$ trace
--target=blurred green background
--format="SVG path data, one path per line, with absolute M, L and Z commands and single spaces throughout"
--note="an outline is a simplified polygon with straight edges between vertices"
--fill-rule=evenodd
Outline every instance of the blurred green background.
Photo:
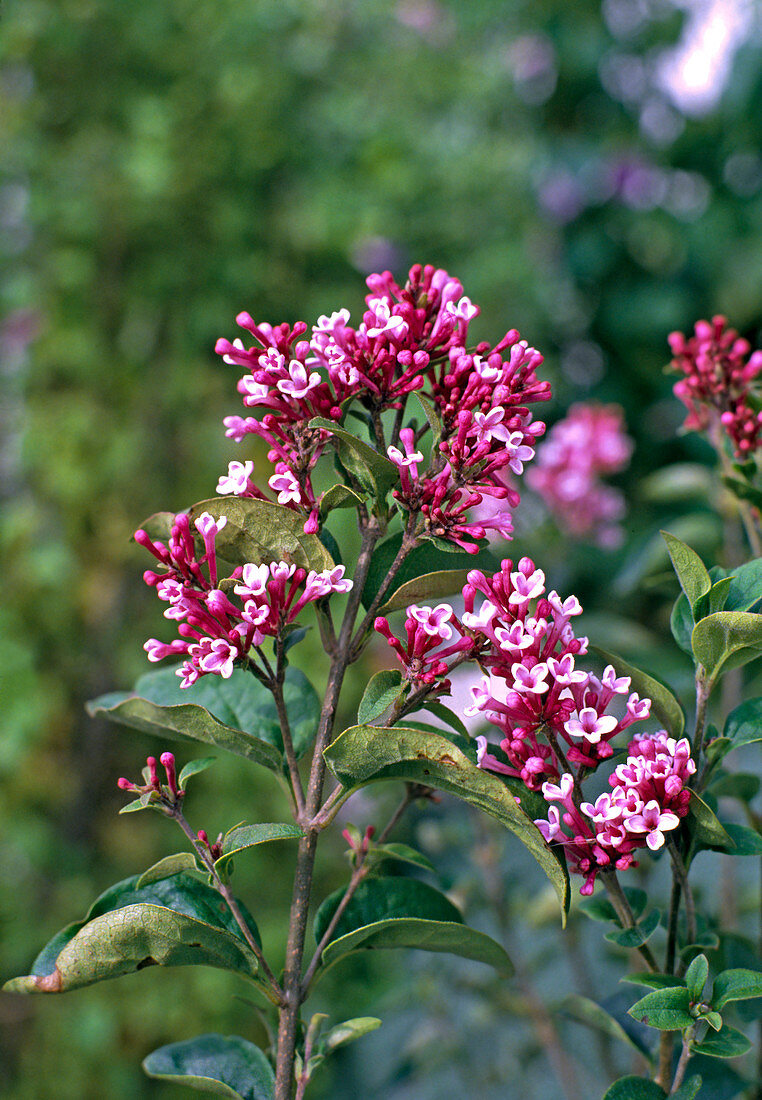
M 234 316 L 241 308 L 275 324 L 346 307 L 360 315 L 366 273 L 423 261 L 449 268 L 484 311 L 474 331 L 493 341 L 512 325 L 545 353 L 555 396 L 549 422 L 578 399 L 620 402 L 638 449 L 622 484 L 628 494 L 627 538 L 616 554 L 570 544 L 527 498 L 514 548 L 535 555 L 556 588 L 581 596 L 597 640 L 687 685 L 688 662 L 667 643 L 669 602 L 676 595 L 654 533 L 665 524 L 709 557 L 721 553 L 722 528 L 703 483 L 658 475 L 669 462 L 712 462 L 700 439 L 676 435 L 683 414 L 663 373 L 667 332 L 719 310 L 754 340 L 762 323 L 762 82 L 759 8 L 746 0 L 679 4 L 664 0 L 400 0 L 386 5 L 364 0 L 169 0 L 133 5 L 116 0 L 6 0 L 1 12 L 0 437 L 2 596 L 0 603 L 0 879 L 0 977 L 26 972 L 39 946 L 113 881 L 141 870 L 178 845 L 157 817 L 118 817 L 117 776 L 134 774 L 153 743 L 86 719 L 83 702 L 102 691 L 126 687 L 146 668 L 141 642 L 161 630 L 161 611 L 139 577 L 146 563 L 129 538 L 144 516 L 213 495 L 216 479 L 242 450 L 223 436 L 222 416 L 240 411 L 235 372 L 212 353 L 215 337 L 235 335 Z M 415 811 L 407 827 L 476 924 L 502 935 L 536 978 L 535 992 L 503 988 L 477 966 L 416 956 L 364 960 L 329 978 L 315 1003 L 336 1018 L 377 1012 L 385 1026 L 321 1072 L 314 1096 L 389 1098 L 503 1097 L 548 1095 L 547 1063 L 531 1026 L 533 997 L 558 994 L 558 973 L 587 972 L 585 929 L 574 923 L 564 956 L 543 883 L 520 847 L 448 802 Z M 62 999 L 0 997 L 0 1092 L 14 1100 L 181 1095 L 144 1079 L 139 1060 L 159 1044 L 213 1029 L 267 1039 L 234 979 L 209 970 L 142 973 Z M 285 810 L 266 780 L 223 760 L 200 780 L 189 815 L 212 834 L 244 817 L 278 821 Z M 277 959 L 288 900 L 291 852 L 275 845 L 242 868 L 242 888 Z M 593 1044 L 577 1068 L 590 1095 L 601 1090 L 601 1065 L 629 1066 Z M 730 31 L 726 49 L 689 50 L 715 8 Z M 333 841 L 321 875 L 320 896 L 341 883 L 341 842 Z M 393 794 L 381 792 L 349 815 L 364 825 Z

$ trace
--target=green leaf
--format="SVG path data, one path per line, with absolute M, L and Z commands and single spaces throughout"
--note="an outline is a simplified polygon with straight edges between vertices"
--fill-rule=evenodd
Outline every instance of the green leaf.
M 140 524 L 140 528 L 146 531 L 149 536 L 155 541 L 160 541 L 167 545 L 175 522 L 175 513 L 166 511 L 162 511 L 153 514 Z
M 733 584 L 734 577 L 725 577 L 715 582 L 707 593 L 698 600 L 695 609 L 695 617 L 697 621 L 709 614 L 724 610 Z
M 692 631 L 691 644 L 695 658 L 705 669 L 709 679 L 714 680 L 719 673 L 744 664 L 762 654 L 762 615 L 745 612 L 722 611 L 708 616 L 698 622 Z
M 708 789 L 714 798 L 725 797 L 732 797 L 748 804 L 756 797 L 762 786 L 762 781 L 759 776 L 748 773 L 725 773 L 712 780 Z M 759 737 L 762 739 L 762 730 Z
M 668 1095 L 661 1087 L 649 1079 L 633 1075 L 629 1075 L 616 1081 L 606 1092 L 601 1100 L 663 1100 Z
M 691 789 L 688 813 L 695 823 L 695 835 L 698 840 L 708 845 L 715 845 L 723 847 L 733 847 L 733 841 L 710 807 Z
M 403 690 L 403 678 L 400 670 L 383 670 L 375 674 L 369 682 L 362 697 L 358 710 L 358 722 L 362 724 L 370 724 L 374 718 L 382 716 L 387 709 L 397 700 Z M 409 690 L 409 682 L 405 682 L 404 686 L 405 690 Z
M 137 891 L 153 883 L 173 876 L 182 872 L 193 872 L 198 870 L 196 858 L 191 852 L 181 852 L 163 858 L 149 868 L 137 879 L 136 886 Z
M 627 1045 L 633 1050 L 650 1060 L 650 1053 L 644 1046 L 633 1039 L 624 1028 L 604 1007 L 593 1000 L 584 996 L 573 994 L 564 998 L 559 1006 L 559 1010 L 566 1016 Z
M 692 1001 L 698 1002 L 702 1000 L 703 991 L 708 977 L 708 960 L 704 954 L 699 954 L 693 960 L 686 971 L 685 978 L 685 982 Z
M 516 801 L 516 797 L 525 797 L 525 788 L 520 782 L 510 785 L 491 773 L 481 769 L 451 740 L 440 734 L 401 727 L 385 729 L 356 725 L 345 731 L 326 749 L 324 756 L 337 779 L 346 787 L 358 789 L 368 783 L 393 778 L 419 783 L 454 794 L 491 815 L 516 834 L 535 857 L 555 887 L 564 913 L 569 905 L 569 883 L 565 866 L 542 837 L 533 820 Z
M 730 570 L 725 570 L 720 567 L 715 567 L 709 572 L 712 578 L 718 580 L 723 577 L 727 577 L 731 580 L 725 605 L 725 610 L 732 611 L 758 611 L 762 600 L 762 558 L 757 558 Z
M 202 742 L 244 757 L 278 772 L 283 769 L 282 743 L 276 706 L 272 694 L 249 673 L 237 668 L 229 679 L 213 675 L 203 677 L 187 689 L 182 689 L 172 667 L 145 674 L 137 681 L 134 693 L 109 693 L 90 702 L 87 708 L 91 716 L 101 715 L 114 722 L 168 739 Z M 314 689 L 301 671 L 291 667 L 286 670 L 284 695 L 296 752 L 300 756 L 309 748 L 315 735 L 320 712 L 320 702 Z
M 754 506 L 758 508 L 762 507 L 762 492 L 757 488 L 748 482 L 727 476 L 722 476 L 722 482 L 739 500 L 751 502 Z
M 407 581 L 420 580 L 426 574 L 445 572 L 449 573 L 479 569 L 492 573 L 500 568 L 499 560 L 491 551 L 484 549 L 474 555 L 468 554 L 452 544 L 448 544 L 448 551 L 443 550 L 426 540 L 409 552 L 386 593 L 387 609 L 393 596 Z M 374 551 L 362 597 L 363 606 L 368 607 L 385 580 L 402 543 L 402 534 L 398 533 L 381 542 Z M 402 606 L 414 601 L 407 598 Z M 451 592 L 458 591 L 456 586 Z
M 630 676 L 632 689 L 637 691 L 642 698 L 649 697 L 652 701 L 652 713 L 675 739 L 681 739 L 685 728 L 685 718 L 679 702 L 666 686 L 653 677 L 631 665 L 618 655 L 596 646 L 590 648 L 614 667 L 618 675 Z
M 419 390 L 415 390 L 415 397 L 420 405 L 431 430 L 432 434 L 432 443 L 433 447 L 437 446 L 441 439 L 443 428 L 442 420 L 438 412 L 432 402 L 427 398 L 423 396 Z
M 636 948 L 643 945 L 653 934 L 658 926 L 661 915 L 659 909 L 654 909 L 649 912 L 648 916 L 631 928 L 605 933 L 605 939 L 626 948 Z
M 306 569 L 320 572 L 334 567 L 333 558 L 316 534 L 304 534 L 305 518 L 301 513 L 269 501 L 232 496 L 212 498 L 194 505 L 189 514 L 191 525 L 202 513 L 209 513 L 215 520 L 225 516 L 227 522 L 224 528 L 217 534 L 215 544 L 218 556 L 234 565 L 254 564 L 284 561 Z
M 700 598 L 711 589 L 711 580 L 707 570 L 698 554 L 687 545 L 679 539 L 665 531 L 660 532 L 666 544 L 674 568 L 682 588 L 693 610 Z
M 302 838 L 305 834 L 302 828 L 296 825 L 288 823 L 257 823 L 259 824 L 237 826 L 228 832 L 223 839 L 222 847 L 223 853 L 215 862 L 215 869 L 224 870 L 231 859 L 243 851 L 263 843 L 267 842 Z
M 591 920 L 602 923 L 613 922 L 617 922 L 617 916 L 613 906 L 606 896 L 602 893 L 593 896 L 584 898 L 578 903 L 579 910 Z
M 687 599 L 681 591 L 672 609 L 670 624 L 672 634 L 679 646 L 692 657 L 691 637 L 694 626 L 693 616 Z
M 436 869 L 428 858 L 407 844 L 394 842 L 373 847 L 369 854 L 369 859 L 377 861 L 389 858 L 398 860 L 418 866 L 436 874 Z
M 363 880 L 342 914 L 331 940 L 322 955 L 321 968 L 325 970 L 340 959 L 359 950 L 411 947 L 436 952 L 447 952 L 491 965 L 503 975 L 511 975 L 514 969 L 503 947 L 488 936 L 464 924 L 460 912 L 440 891 L 416 879 L 392 877 L 380 877 Z M 345 892 L 343 887 L 328 897 L 319 908 L 315 918 L 315 939 L 320 941 Z
M 620 980 L 630 983 L 655 989 L 672 988 L 686 985 L 683 981 L 673 975 L 647 972 L 640 972 L 627 975 Z
M 215 763 L 216 757 L 209 756 L 191 761 L 183 767 L 178 778 L 178 784 L 180 789 L 184 789 L 188 779 L 195 775 L 204 771 Z
M 196 1090 L 239 1100 L 272 1100 L 274 1093 L 274 1077 L 272 1067 L 262 1051 L 252 1043 L 240 1037 L 209 1033 L 192 1039 L 163 1046 L 147 1056 L 143 1062 L 143 1069 L 149 1077 L 170 1081 Z
M 762 741 L 762 698 L 755 698 L 742 703 L 728 714 L 723 733 L 731 742 L 730 749 L 760 741 Z
M 712 1007 L 716 1010 L 720 1010 L 730 1001 L 746 1000 L 757 997 L 762 997 L 762 972 L 744 968 L 723 970 L 715 979 L 711 1001 Z
M 324 429 L 331 433 L 331 441 L 343 466 L 354 475 L 364 490 L 383 503 L 390 489 L 399 484 L 399 473 L 397 467 L 386 457 L 343 427 L 333 421 L 318 417 L 310 420 L 310 427 Z
M 692 1043 L 691 1049 L 697 1053 L 717 1058 L 731 1058 L 745 1054 L 751 1046 L 750 1040 L 739 1031 L 725 1024 L 719 1032 L 710 1031 L 702 1041 Z
M 434 715 L 460 735 L 470 740 L 470 735 L 466 727 L 460 718 L 454 712 L 444 705 L 438 700 L 427 700 L 422 709 Z
M 723 852 L 735 856 L 757 856 L 762 855 L 762 835 L 754 829 L 733 823 L 723 822 L 722 825 L 729 837 L 731 843 L 727 845 L 710 845 L 711 850 Z
M 321 1040 L 321 1046 L 327 1053 L 343 1045 L 356 1040 L 380 1027 L 382 1023 L 380 1019 L 373 1017 L 360 1017 L 347 1020 L 332 1027 Z
M 642 1023 L 660 1030 L 680 1030 L 692 1026 L 696 1021 L 689 1011 L 690 995 L 686 987 L 674 987 L 655 990 L 636 1002 L 629 1010 L 629 1014 Z
M 386 615 L 396 610 L 403 609 L 412 604 L 419 604 L 425 601 L 431 601 L 458 593 L 467 582 L 468 569 L 449 569 L 425 574 L 414 578 L 400 585 L 391 598 L 379 609 L 379 614 Z
M 98 898 L 83 921 L 72 924 L 57 934 L 45 947 L 34 962 L 31 975 L 14 979 L 3 988 L 10 992 L 35 993 L 64 992 L 155 965 L 167 966 L 204 965 L 236 971 L 256 981 L 257 960 L 218 893 L 210 887 L 184 873 L 138 888 L 139 875 L 116 884 Z M 244 916 L 256 940 L 259 936 L 254 921 L 239 901 Z
M 352 507 L 357 508 L 363 506 L 363 499 L 349 487 L 342 484 L 335 484 L 326 491 L 320 499 L 320 513 L 322 518 L 335 509 Z

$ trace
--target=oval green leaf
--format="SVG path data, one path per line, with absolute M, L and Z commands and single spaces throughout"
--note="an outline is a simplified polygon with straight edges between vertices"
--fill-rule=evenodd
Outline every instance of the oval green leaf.
M 215 862 L 215 866 L 218 870 L 224 869 L 229 861 L 243 851 L 263 843 L 274 841 L 292 839 L 300 839 L 305 835 L 303 829 L 296 825 L 288 823 L 257 823 L 259 824 L 237 826 L 225 835 L 222 846 L 223 854 Z
M 538 862 L 556 889 L 564 916 L 569 906 L 569 880 L 565 865 L 543 838 L 533 820 L 517 802 L 526 792 L 519 780 L 512 786 L 493 774 L 481 769 L 452 741 L 441 734 L 401 727 L 386 729 L 356 725 L 345 731 L 326 749 L 324 756 L 337 779 L 347 788 L 359 788 L 371 782 L 395 778 L 423 784 L 456 795 L 494 817 L 518 836 Z
M 299 512 L 269 501 L 232 496 L 209 499 L 198 503 L 188 512 L 191 524 L 203 513 L 208 513 L 215 519 L 226 517 L 226 526 L 215 536 L 218 556 L 234 565 L 254 564 L 284 561 L 306 569 L 319 572 L 335 567 L 333 559 L 317 535 L 304 533 L 305 517 Z
M 608 1011 L 595 1001 L 582 995 L 573 994 L 564 998 L 558 1009 L 565 1015 L 616 1040 L 624 1043 L 648 1061 L 652 1060 L 652 1054 L 649 1049 L 629 1035 L 620 1022 L 611 1015 Z
M 762 997 L 762 973 L 754 970 L 743 968 L 736 968 L 723 971 L 715 978 L 711 1001 L 712 1007 L 716 1010 L 720 1010 L 728 1002 Z
M 173 667 L 144 674 L 138 681 L 133 693 L 109 693 L 90 702 L 87 708 L 91 716 L 101 715 L 111 721 L 172 740 L 196 741 L 229 751 L 276 771 L 283 769 L 282 742 L 276 705 L 271 693 L 248 672 L 237 668 L 228 679 L 213 675 L 203 677 L 189 688 L 182 689 Z M 290 667 L 286 671 L 284 693 L 295 749 L 299 757 L 309 748 L 315 736 L 320 712 L 320 702 L 314 688 L 300 670 Z
M 719 673 L 742 665 L 762 655 L 762 615 L 747 612 L 723 611 L 709 615 L 698 622 L 692 631 L 691 646 L 695 658 L 705 668 L 709 680 L 714 680 Z
M 310 427 L 323 429 L 331 433 L 333 445 L 343 466 L 353 475 L 365 490 L 379 501 L 383 501 L 391 488 L 399 484 L 399 473 L 397 467 L 384 455 L 334 421 L 318 417 L 310 420 Z
M 51 940 L 35 959 L 30 976 L 14 979 L 4 987 L 13 992 L 60 992 L 142 968 L 152 959 L 160 965 L 211 965 L 239 971 L 253 979 L 258 964 L 229 911 L 217 892 L 204 883 L 185 874 L 178 875 L 138 888 L 139 876 L 132 876 L 112 886 L 95 901 L 84 919 L 67 926 Z M 255 939 L 259 943 L 258 927 L 240 900 L 239 905 Z
M 361 1017 L 347 1020 L 334 1026 L 322 1037 L 320 1045 L 322 1049 L 328 1052 L 348 1043 L 356 1040 L 380 1027 L 382 1023 L 380 1019 L 373 1017 Z
M 358 723 L 363 724 L 369 724 L 374 719 L 382 716 L 389 706 L 393 704 L 403 690 L 403 679 L 400 669 L 382 670 L 376 673 L 369 681 L 361 700 L 358 710 Z M 409 682 L 405 682 L 404 686 L 405 690 L 409 690 Z
M 274 1077 L 272 1067 L 262 1051 L 252 1043 L 240 1037 L 210 1033 L 185 1041 L 166 1045 L 149 1054 L 143 1062 L 143 1069 L 149 1077 L 170 1081 L 196 1090 L 239 1100 L 272 1100 L 274 1093 Z
M 658 1085 L 649 1079 L 633 1075 L 629 1075 L 616 1081 L 606 1092 L 602 1100 L 663 1100 L 668 1094 Z
M 701 1042 L 693 1043 L 691 1049 L 697 1053 L 717 1058 L 731 1058 L 743 1055 L 751 1048 L 751 1041 L 739 1031 L 727 1025 L 723 1025 L 719 1033 L 710 1031 Z
M 730 748 L 735 748 L 762 740 L 762 697 L 745 701 L 729 713 L 722 735 L 730 739 L 731 743 Z
M 639 1000 L 628 1010 L 630 1015 L 640 1022 L 660 1030 L 680 1030 L 692 1026 L 696 1021 L 689 1013 L 690 995 L 686 987 L 675 987 L 656 990 Z
M 360 884 L 343 913 L 322 956 L 320 968 L 324 971 L 340 959 L 359 950 L 373 949 L 414 948 L 435 952 L 447 952 L 491 965 L 506 977 L 514 972 L 509 958 L 502 946 L 488 936 L 464 924 L 460 912 L 440 891 L 416 879 L 391 877 L 368 878 Z M 326 898 L 315 916 L 315 938 L 319 943 L 344 895 L 344 888 Z
M 592 650 L 613 666 L 618 674 L 631 677 L 631 687 L 640 694 L 641 698 L 648 697 L 652 702 L 652 712 L 674 739 L 681 739 L 685 728 L 685 717 L 679 702 L 667 687 L 658 680 L 632 665 L 616 654 L 596 646 L 591 646 Z
M 195 856 L 189 852 L 181 852 L 163 858 L 153 865 L 140 876 L 135 884 L 137 890 L 156 882 L 169 878 L 182 872 L 193 872 L 198 870 Z
M 695 823 L 695 837 L 701 842 L 707 845 L 713 845 L 725 848 L 733 848 L 733 841 L 713 811 L 702 798 L 691 790 L 688 813 Z
M 702 596 L 709 592 L 712 583 L 709 574 L 700 557 L 686 543 L 665 531 L 660 532 L 666 544 L 674 568 L 681 586 L 693 610 L 697 602 Z
M 425 574 L 407 581 L 399 586 L 392 596 L 379 610 L 379 614 L 385 615 L 397 610 L 404 609 L 409 605 L 437 599 L 458 593 L 467 582 L 468 569 L 448 569 Z
M 406 583 L 431 573 L 467 571 L 480 568 L 486 572 L 494 572 L 500 569 L 499 559 L 489 550 L 484 549 L 473 555 L 468 554 L 453 544 L 448 544 L 448 551 L 443 550 L 426 540 L 408 554 L 386 592 L 387 607 L 396 592 Z M 381 542 L 374 551 L 362 597 L 362 603 L 367 609 L 386 578 L 402 542 L 402 534 L 398 533 Z

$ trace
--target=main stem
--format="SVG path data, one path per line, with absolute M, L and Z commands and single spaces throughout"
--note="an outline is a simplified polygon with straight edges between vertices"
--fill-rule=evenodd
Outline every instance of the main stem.
M 284 1002 L 279 1014 L 275 1093 L 275 1100 L 291 1100 L 294 1087 L 294 1063 L 300 1010 L 304 997 L 301 974 L 319 827 L 315 822 L 321 803 L 326 768 L 323 753 L 331 738 L 338 701 L 345 673 L 350 662 L 350 642 L 374 547 L 381 533 L 378 521 L 371 516 L 363 527 L 362 543 L 352 589 L 331 663 L 326 693 L 319 722 L 305 803 L 306 835 L 299 843 L 295 873 L 283 980 Z

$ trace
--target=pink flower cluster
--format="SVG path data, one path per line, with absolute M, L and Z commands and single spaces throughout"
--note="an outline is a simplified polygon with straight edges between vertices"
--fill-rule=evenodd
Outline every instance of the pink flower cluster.
M 142 528 L 135 533 L 136 541 L 154 555 L 165 571 L 160 573 L 149 570 L 144 573 L 146 583 L 156 588 L 158 597 L 169 605 L 164 613 L 166 619 L 177 620 L 180 637 L 167 644 L 152 638 L 143 645 L 151 662 L 170 656 L 183 656 L 187 659 L 178 671 L 182 687 L 188 687 L 203 675 L 213 673 L 229 678 L 236 662 L 247 658 L 251 649 L 260 645 L 266 637 L 275 637 L 294 621 L 306 604 L 338 592 L 350 591 L 352 582 L 344 577 L 344 565 L 320 572 L 308 571 L 283 561 L 266 564 L 247 564 L 237 568 L 225 582 L 225 591 L 219 584 L 215 538 L 227 523 L 225 517 L 215 520 L 208 512 L 198 516 L 194 525 L 203 542 L 203 552 L 198 551 L 188 515 L 181 513 L 175 517 L 167 545 L 153 539 Z
M 474 648 L 474 640 L 467 636 L 449 604 L 444 603 L 434 607 L 412 605 L 408 607 L 405 628 L 407 645 L 403 645 L 393 634 L 386 618 L 379 617 L 374 620 L 374 629 L 387 639 L 388 644 L 395 650 L 409 680 L 415 686 L 438 683 L 439 689 L 446 690 L 450 685 L 444 678 L 449 670 L 446 659 L 457 654 L 470 653 Z M 461 635 L 458 640 L 443 648 L 443 644 L 454 636 L 452 623 Z
M 537 459 L 527 476 L 528 483 L 543 499 L 561 528 L 576 539 L 590 538 L 602 546 L 612 547 L 620 543 L 622 533 L 619 524 L 625 510 L 623 493 L 601 482 L 601 477 L 619 472 L 628 464 L 633 448 L 632 440 L 626 435 L 622 409 L 615 405 L 603 405 L 591 402 L 573 405 L 565 418 L 555 424 L 537 455 Z
M 668 337 L 673 356 L 671 367 L 685 375 L 674 386 L 674 392 L 690 412 L 683 426 L 689 430 L 711 430 L 721 423 L 733 446 L 737 457 L 742 459 L 754 453 L 762 444 L 762 412 L 756 411 L 752 396 L 752 385 L 762 369 L 762 349 L 750 354 L 751 345 L 732 328 L 727 328 L 727 318 L 717 315 L 710 321 L 703 320 L 696 323 L 693 336 L 686 338 L 682 333 L 674 332 Z
M 685 786 L 696 769 L 688 739 L 674 740 L 664 730 L 650 735 L 637 735 L 630 744 L 626 762 L 617 766 L 609 781 L 612 790 L 600 795 L 594 803 L 580 801 L 575 788 L 575 777 L 569 772 L 563 774 L 558 783 L 546 782 L 541 790 L 547 802 L 560 804 L 550 806 L 547 820 L 541 818 L 535 822 L 547 842 L 563 844 L 570 870 L 586 877 L 580 893 L 587 895 L 592 893 L 596 875 L 602 870 L 615 868 L 621 870 L 637 865 L 633 853 L 645 846 L 656 852 L 665 844 L 665 833 L 675 829 L 688 811 L 690 792 Z
M 526 404 L 549 399 L 551 386 L 535 376 L 543 357 L 511 330 L 493 347 L 484 342 L 468 348 L 468 325 L 480 311 L 463 292 L 462 284 L 443 270 L 415 264 L 404 287 L 397 284 L 389 272 L 368 276 L 367 308 L 359 325 L 352 328 L 346 308 L 319 318 L 308 337 L 306 324 L 272 326 L 254 322 L 248 313 L 239 314 L 237 321 L 256 341 L 252 346 L 220 339 L 216 350 L 228 361 L 248 370 L 237 386 L 246 407 L 264 410 L 260 417 L 227 417 L 227 434 L 238 441 L 252 433 L 266 440 L 275 472 L 267 481 L 280 503 L 305 515 L 305 532 L 318 531 L 321 509 L 312 484 L 312 470 L 331 436 L 327 429 L 309 426 L 315 416 L 339 422 L 352 398 L 377 418 L 384 409 L 397 409 L 399 424 L 387 453 L 400 471 L 400 486 L 393 494 L 402 507 L 421 515 L 425 529 L 472 552 L 490 525 L 508 534 L 511 528 L 509 513 L 489 523 L 470 522 L 466 513 L 487 495 L 516 505 L 519 495 L 500 476 L 506 469 L 520 474 L 545 426 L 533 420 Z M 425 473 L 419 476 L 418 465 L 425 460 L 418 446 L 424 431 L 401 427 L 406 400 L 416 390 L 431 403 L 443 420 L 442 433 Z M 265 495 L 252 483 L 253 463 L 231 462 L 227 475 L 220 478 L 218 492 L 261 498 Z M 376 438 L 377 446 L 386 451 L 385 440 Z
M 394 637 L 386 619 L 378 617 L 374 625 L 394 649 L 414 689 L 428 684 L 437 695 L 449 688 L 447 677 L 454 664 L 476 659 L 486 674 L 471 690 L 472 704 L 464 709 L 467 716 L 482 716 L 502 733 L 498 754 L 483 735 L 476 738 L 478 767 L 519 779 L 531 790 L 541 790 L 548 803 L 561 802 L 563 812 L 551 805 L 548 819 L 535 822 L 547 841 L 564 844 L 571 869 L 585 877 L 582 893 L 591 893 L 597 872 L 612 865 L 624 870 L 633 864 L 633 852 L 645 845 L 655 851 L 664 844 L 664 833 L 676 827 L 687 812 L 690 793 L 684 786 L 695 769 L 687 740 L 674 741 L 664 732 L 636 736 L 630 742 L 628 760 L 616 767 L 610 779 L 612 790 L 591 803 L 583 801 L 581 781 L 614 753 L 612 741 L 631 725 L 649 718 L 651 702 L 630 691 L 631 680 L 608 665 L 600 678 L 576 666 L 577 659 L 587 652 L 588 638 L 576 636 L 571 621 L 583 611 L 575 596 L 562 599 L 554 590 L 546 594 L 545 575 L 526 556 L 515 565 L 507 558 L 492 578 L 477 570 L 470 571 L 463 591 L 464 611 L 459 617 L 446 602 L 432 608 L 413 605 L 407 608 L 406 644 Z

